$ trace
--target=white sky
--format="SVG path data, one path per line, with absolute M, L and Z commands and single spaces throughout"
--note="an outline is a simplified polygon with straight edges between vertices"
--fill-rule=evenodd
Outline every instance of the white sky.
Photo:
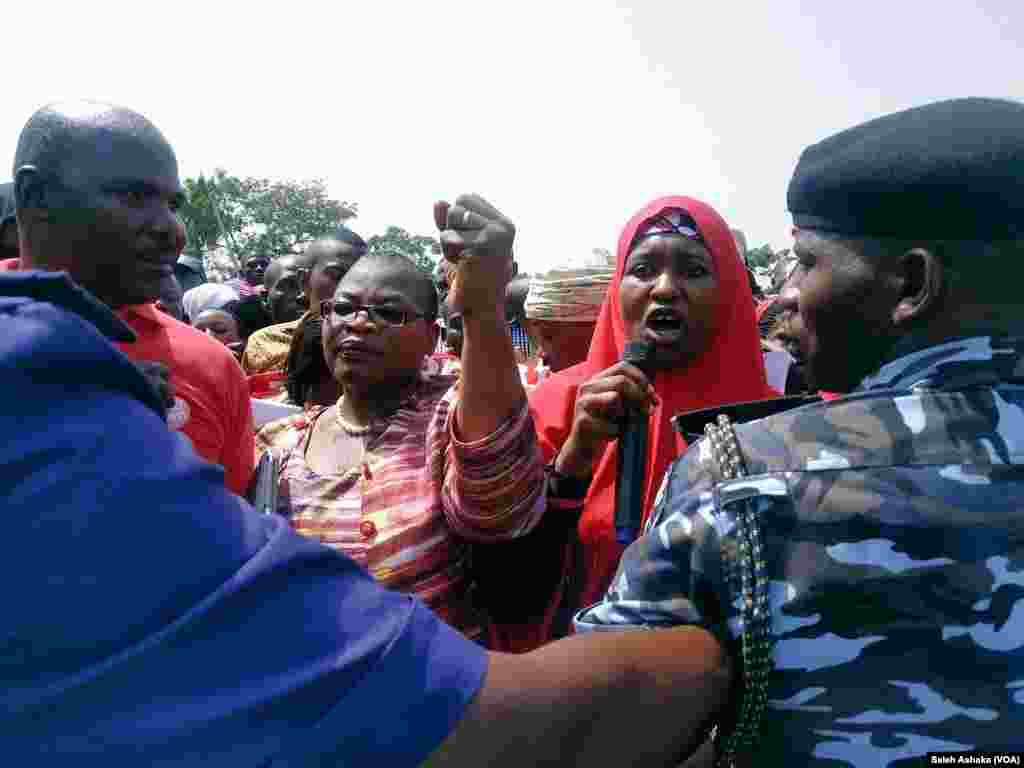
M 1024 98 L 1024 4 L 1019 0 L 898 0 L 737 2 L 506 0 L 414 2 L 285 2 L 269 13 L 255 3 L 214 0 L 159 4 L 133 3 L 5 3 L 0 15 L 6 76 L 0 122 L 0 162 L 10 169 L 18 133 L 28 116 L 44 102 L 68 98 L 93 98 L 127 105 L 150 117 L 175 145 L 183 177 L 222 166 L 233 174 L 295 178 L 324 177 L 334 197 L 360 203 L 354 228 L 366 237 L 392 224 L 433 235 L 431 202 L 469 190 L 485 195 L 516 222 L 518 261 L 529 272 L 567 251 L 614 246 L 620 228 L 634 211 L 655 196 L 677 193 L 705 199 L 746 234 L 750 245 L 789 245 L 785 187 L 803 147 L 869 117 L 941 98 L 972 95 Z

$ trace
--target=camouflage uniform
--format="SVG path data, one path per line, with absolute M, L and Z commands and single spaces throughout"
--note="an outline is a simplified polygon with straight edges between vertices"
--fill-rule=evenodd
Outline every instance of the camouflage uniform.
M 917 351 L 889 363 L 845 399 L 800 408 L 736 428 L 749 477 L 718 484 L 706 441 L 699 442 L 669 469 L 645 535 L 627 550 L 605 601 L 576 615 L 576 631 L 691 624 L 706 626 L 735 654 L 738 634 L 735 574 L 735 499 L 752 498 L 761 520 L 770 588 L 774 668 L 768 687 L 769 703 L 754 764 L 856 766 L 917 765 L 925 752 L 1021 748 L 1024 743 L 1024 338 L 975 337 Z

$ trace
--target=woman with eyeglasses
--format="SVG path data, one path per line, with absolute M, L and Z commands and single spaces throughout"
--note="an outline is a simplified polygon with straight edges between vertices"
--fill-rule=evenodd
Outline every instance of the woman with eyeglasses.
M 346 552 L 387 587 L 418 595 L 442 618 L 471 637 L 480 637 L 485 623 L 470 594 L 469 544 L 511 540 L 533 530 L 545 510 L 543 463 L 504 318 L 504 294 L 511 270 L 512 224 L 480 197 L 466 196 L 453 205 L 439 204 L 435 210 L 447 259 L 455 264 L 447 303 L 463 320 L 464 341 L 461 376 L 430 374 L 425 366 L 437 343 L 438 295 L 430 275 L 399 254 L 377 253 L 362 257 L 346 274 L 332 297 L 320 304 L 324 358 L 344 394 L 331 406 L 314 407 L 292 420 L 290 441 L 274 440 L 280 461 L 278 509 L 299 532 Z

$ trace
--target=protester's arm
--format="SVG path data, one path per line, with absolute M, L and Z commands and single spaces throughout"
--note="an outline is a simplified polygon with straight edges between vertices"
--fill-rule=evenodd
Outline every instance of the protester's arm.
M 463 442 L 454 423 L 453 412 L 460 387 L 455 387 L 439 404 L 428 434 L 429 450 L 438 469 L 433 479 L 441 489 L 444 512 L 451 528 L 462 538 L 479 542 L 507 541 L 535 529 L 545 510 L 545 473 L 533 421 L 525 400 L 517 411 L 488 436 L 474 442 Z
M 655 631 L 594 633 L 565 639 L 524 655 L 491 654 L 485 683 L 456 729 L 426 763 L 429 768 L 456 766 L 497 768 L 542 765 L 589 768 L 600 766 L 675 766 L 701 743 L 707 724 L 725 702 L 730 676 L 727 657 L 715 637 L 697 626 Z
M 225 392 L 224 401 L 226 408 L 225 419 L 225 443 L 222 450 L 222 462 L 225 472 L 225 486 L 237 494 L 244 494 L 250 483 L 255 465 L 255 442 L 252 409 L 247 380 L 241 369 L 235 360 L 225 360 L 222 386 Z
M 462 440 L 472 442 L 486 438 L 517 412 L 526 401 L 504 312 L 505 291 L 512 272 L 513 224 L 491 205 L 477 195 L 462 195 L 450 206 L 444 202 L 435 204 L 435 220 L 440 230 L 445 257 L 456 265 L 451 274 L 451 286 L 447 301 L 453 312 L 462 315 L 464 332 L 462 357 L 461 394 L 456 423 Z

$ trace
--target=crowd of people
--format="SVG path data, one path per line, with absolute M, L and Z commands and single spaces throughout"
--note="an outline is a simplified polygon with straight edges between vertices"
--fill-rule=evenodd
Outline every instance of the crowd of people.
M 433 204 L 442 257 L 433 274 L 341 226 L 296 253 L 247 258 L 235 280 L 208 282 L 201 259 L 185 254 L 177 157 L 159 128 L 131 109 L 96 103 L 53 103 L 33 114 L 18 137 L 12 181 L 0 188 L 0 309 L 8 328 L 0 344 L 7 441 L 0 453 L 11 546 L 1 570 L 14 585 L 0 631 L 0 745 L 16 765 L 537 765 L 905 765 L 932 752 L 1020 750 L 1024 676 L 1024 310 L 1012 291 L 1024 254 L 1024 104 L 976 97 L 935 103 L 865 122 L 805 149 L 788 187 L 794 256 L 781 261 L 765 297 L 744 262 L 745 238 L 704 200 L 678 194 L 644 202 L 624 223 L 616 250 L 553 254 L 543 272 L 519 272 L 513 222 L 479 194 Z M 620 439 L 628 422 L 647 435 L 634 534 L 619 524 Z M 249 504 L 268 486 L 274 503 L 265 513 Z M 632 343 L 643 341 L 647 362 L 624 359 Z

